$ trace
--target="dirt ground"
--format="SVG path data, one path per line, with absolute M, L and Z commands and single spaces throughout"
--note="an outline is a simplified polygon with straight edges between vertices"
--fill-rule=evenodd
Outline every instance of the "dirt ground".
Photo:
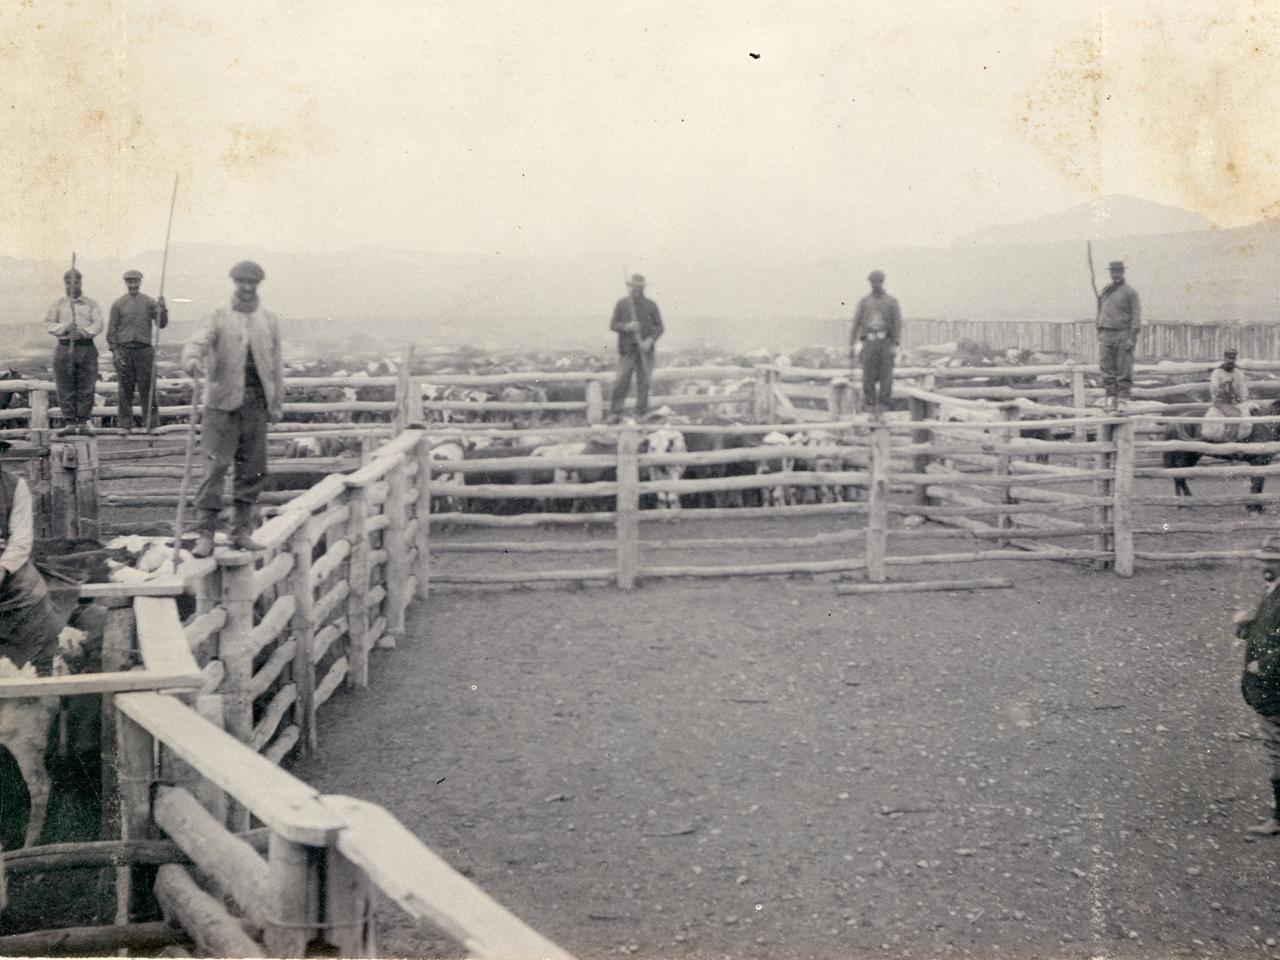
M 406 643 L 374 656 L 370 688 L 334 698 L 321 715 L 320 754 L 296 766 L 295 773 L 324 792 L 354 794 L 384 804 L 436 851 L 533 926 L 582 958 L 622 953 L 651 957 L 1042 956 L 1064 957 L 1277 956 L 1280 838 L 1254 838 L 1243 830 L 1270 813 L 1268 771 L 1254 716 L 1239 698 L 1240 654 L 1229 620 L 1262 592 L 1256 563 L 1164 566 L 1144 562 L 1130 581 L 1077 564 L 1048 562 L 894 568 L 894 577 L 1009 575 L 1017 589 L 838 597 L 829 578 L 651 582 L 636 590 L 439 591 L 414 610 Z M 461 947 L 382 906 L 381 948 L 386 954 L 460 956 Z M 657 562 L 722 562 L 747 556 L 699 551 Z M 736 520 L 718 528 L 722 537 L 777 534 Z M 1238 510 L 1205 508 L 1195 518 L 1239 519 Z M 588 555 L 539 563 L 592 566 Z M 647 537 L 688 535 L 686 531 L 645 527 Z M 919 549 L 963 549 L 961 543 L 938 541 Z M 460 555 L 441 555 L 443 565 L 476 561 Z

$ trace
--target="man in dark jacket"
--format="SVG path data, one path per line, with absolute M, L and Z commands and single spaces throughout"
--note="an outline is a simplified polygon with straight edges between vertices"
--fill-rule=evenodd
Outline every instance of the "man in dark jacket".
M 1252 833 L 1270 835 L 1280 834 L 1280 590 L 1280 536 L 1267 537 L 1257 556 L 1263 563 L 1262 577 L 1268 584 L 1266 593 L 1253 613 L 1243 612 L 1236 617 L 1237 636 L 1245 641 L 1245 666 L 1242 676 L 1241 687 L 1244 701 L 1258 713 L 1263 733 L 1263 743 L 1271 764 L 1270 774 L 1274 803 L 1272 816 L 1261 824 L 1247 828 Z
M 149 432 L 155 421 L 151 384 L 154 359 L 154 327 L 165 328 L 169 320 L 163 296 L 158 301 L 139 291 L 143 277 L 139 271 L 130 269 L 122 275 L 128 292 L 113 303 L 110 309 L 106 340 L 112 353 L 118 381 L 118 424 L 127 434 L 135 427 L 131 402 L 136 388 L 140 398 L 142 415 Z
M 885 276 L 881 270 L 874 270 L 868 277 L 872 292 L 860 300 L 855 311 L 851 336 L 853 356 L 861 355 L 864 407 L 873 416 L 879 416 L 890 404 L 892 393 L 894 360 L 901 336 L 901 314 L 898 301 L 886 293 L 883 287 Z
M 644 296 L 645 278 L 635 273 L 627 282 L 631 293 L 616 303 L 610 326 L 618 335 L 619 368 L 611 399 L 611 413 L 615 423 L 620 417 L 633 372 L 636 380 L 636 416 L 643 416 L 647 413 L 649 388 L 653 370 L 655 342 L 665 332 L 658 305 Z

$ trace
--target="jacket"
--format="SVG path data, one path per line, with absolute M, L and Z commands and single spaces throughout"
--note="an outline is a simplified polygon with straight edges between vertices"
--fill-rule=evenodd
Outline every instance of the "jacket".
M 250 315 L 234 310 L 229 305 L 219 308 L 205 318 L 183 348 L 182 357 L 184 363 L 193 358 L 202 360 L 206 378 L 202 401 L 209 408 L 225 411 L 237 410 L 244 402 L 246 355 L 250 348 L 264 391 L 269 417 L 273 422 L 281 419 L 284 394 L 282 361 L 278 319 L 273 313 L 260 308 Z
M 1127 331 L 1133 339 L 1137 338 L 1141 323 L 1141 312 L 1140 299 L 1136 290 L 1125 282 L 1108 285 L 1100 295 L 1097 322 L 1097 330 Z
M 658 307 L 655 302 L 642 296 L 637 302 L 631 295 L 619 300 L 615 306 L 610 326 L 612 330 L 618 333 L 618 351 L 620 355 L 638 350 L 637 338 L 656 340 L 664 333 L 664 327 Z M 622 330 L 622 326 L 633 318 L 632 305 L 634 303 L 634 318 L 640 322 L 640 329 L 634 333 Z
M 896 346 L 900 343 L 901 329 L 901 318 L 899 302 L 895 298 L 887 294 L 877 297 L 869 293 L 859 301 L 855 312 L 851 337 L 853 344 L 865 339 L 871 331 L 869 324 L 874 311 L 878 309 L 883 320 L 886 339 Z
M 1273 586 L 1263 598 L 1252 618 L 1237 625 L 1237 636 L 1245 641 L 1245 665 L 1257 660 L 1259 664 L 1259 672 L 1255 675 L 1246 669 L 1242 673 L 1241 688 L 1244 701 L 1260 714 L 1269 717 L 1280 717 L 1280 590 Z

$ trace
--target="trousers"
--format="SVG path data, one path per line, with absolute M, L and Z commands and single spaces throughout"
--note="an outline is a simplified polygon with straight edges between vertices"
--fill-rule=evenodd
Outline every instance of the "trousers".
M 54 353 L 53 371 L 60 409 L 64 420 L 70 422 L 87 422 L 92 416 L 94 389 L 98 375 L 98 352 L 92 340 L 78 340 L 71 344 L 59 343 Z
M 1127 331 L 1104 329 L 1099 329 L 1099 358 L 1102 380 L 1106 396 L 1128 399 L 1131 393 L 1134 361 L 1134 346 Z
M 234 466 L 233 483 L 233 501 L 238 507 L 256 504 L 267 469 L 267 447 L 268 415 L 265 397 L 260 391 L 246 390 L 244 403 L 238 408 L 230 411 L 205 409 L 201 439 L 206 461 L 204 477 L 194 502 L 200 510 L 214 512 L 220 511 L 226 475 Z
M 120 343 L 115 346 L 114 358 L 118 381 L 118 426 L 130 429 L 137 425 L 133 420 L 132 403 L 135 391 L 139 394 L 141 416 L 145 419 L 149 405 L 152 411 L 152 425 L 158 423 L 157 409 L 151 393 L 151 379 L 154 360 L 154 350 L 151 345 L 140 343 Z
M 893 382 L 894 356 L 892 342 L 886 338 L 863 340 L 861 356 L 864 404 L 869 408 L 878 406 L 887 407 L 891 401 Z
M 616 415 L 621 415 L 633 373 L 636 381 L 636 398 L 635 411 L 637 415 L 644 415 L 648 409 L 648 398 L 654 362 L 655 353 L 653 349 L 642 352 L 637 349 L 632 349 L 620 354 L 618 373 L 611 397 L 611 412 Z

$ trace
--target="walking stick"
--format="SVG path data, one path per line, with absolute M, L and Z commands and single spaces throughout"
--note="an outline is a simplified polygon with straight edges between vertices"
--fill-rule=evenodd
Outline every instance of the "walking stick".
M 199 410 L 200 382 L 199 375 L 192 376 L 193 393 L 184 453 L 184 462 L 180 485 L 174 529 L 173 564 L 175 572 L 178 566 L 179 553 L 185 518 L 187 495 L 193 460 L 195 436 Z
M 149 433 L 153 426 L 153 410 L 159 406 L 156 395 L 158 350 L 160 338 L 159 318 L 157 314 L 157 324 L 154 331 L 153 354 L 145 422 L 145 428 Z M 175 177 L 171 200 L 162 264 L 162 269 L 159 287 L 159 298 L 163 301 L 167 262 L 179 174 L 175 173 Z

